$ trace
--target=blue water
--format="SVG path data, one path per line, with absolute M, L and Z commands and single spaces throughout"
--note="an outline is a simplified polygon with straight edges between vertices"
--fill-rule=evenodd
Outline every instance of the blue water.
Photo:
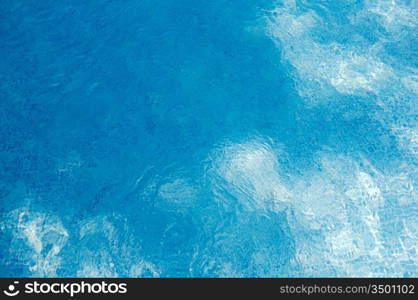
M 0 275 L 19 277 L 175 277 L 418 276 L 418 232 L 417 177 L 418 13 L 416 0 L 313 0 L 211 0 L 41 1 L 3 0 L 0 4 Z

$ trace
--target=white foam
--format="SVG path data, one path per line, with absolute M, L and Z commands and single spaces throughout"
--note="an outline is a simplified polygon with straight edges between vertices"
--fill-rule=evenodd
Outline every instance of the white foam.
M 131 266 L 129 273 L 129 277 L 159 277 L 160 273 L 155 265 L 151 263 L 142 260 Z
M 416 157 L 418 156 L 418 128 L 410 128 L 402 126 L 396 126 L 392 128 L 392 131 L 397 138 L 400 146 L 411 154 Z
M 390 83 L 394 76 L 392 68 L 381 61 L 369 48 L 359 49 L 357 45 L 342 44 L 332 40 L 326 43 L 317 42 L 317 32 L 326 32 L 329 28 L 338 27 L 337 24 L 330 25 L 325 23 L 317 13 L 312 10 L 304 11 L 297 8 L 292 4 L 275 10 L 275 16 L 269 26 L 269 33 L 279 42 L 283 52 L 283 58 L 295 68 L 301 81 L 298 81 L 298 88 L 301 95 L 310 98 L 321 98 L 321 92 L 325 97 L 333 91 L 328 90 L 332 87 L 341 94 L 354 95 L 362 95 L 367 92 L 378 94 Z
M 33 212 L 24 208 L 10 212 L 8 221 L 10 226 L 16 226 L 11 228 L 14 233 L 14 238 L 18 240 L 25 240 L 31 252 L 27 253 L 31 263 L 29 270 L 33 276 L 46 277 L 50 277 L 57 276 L 57 269 L 60 267 L 62 258 L 60 257 L 60 253 L 68 240 L 68 232 L 63 226 L 59 218 L 39 212 Z
M 411 81 L 413 74 L 404 67 L 404 62 L 397 63 L 397 58 L 390 55 L 385 49 L 386 44 L 397 40 L 401 43 L 408 40 L 416 29 L 418 21 L 418 14 L 414 14 L 416 1 L 384 1 L 366 1 L 364 7 L 359 6 L 347 14 L 347 18 L 352 24 L 341 24 L 328 16 L 325 20 L 314 10 L 301 1 L 286 1 L 273 11 L 268 23 L 268 32 L 279 45 L 283 53 L 282 58 L 292 65 L 296 72 L 298 93 L 308 101 L 327 101 L 331 98 L 336 101 L 332 94 L 354 95 L 365 96 L 369 93 L 387 98 L 397 99 L 396 103 L 400 106 L 399 100 L 409 96 L 398 87 L 402 83 L 416 93 L 415 82 Z M 379 24 L 391 32 L 406 32 L 404 28 L 410 28 L 410 33 L 386 39 L 379 31 Z M 364 27 L 366 32 L 375 31 L 375 36 L 380 38 L 376 41 L 369 41 L 362 36 L 363 32 L 355 28 Z M 373 26 L 365 22 L 374 16 L 378 16 L 379 23 Z M 317 4 L 327 11 L 329 15 L 335 13 L 324 5 Z M 333 36 L 345 37 L 346 42 L 337 41 Z M 346 30 L 349 25 L 352 30 Z M 391 61 L 390 65 L 385 61 Z
M 214 170 L 217 175 L 215 185 L 221 184 L 217 178 L 220 178 L 227 183 L 225 188 L 231 192 L 238 195 L 242 205 L 247 209 L 252 210 L 266 210 L 277 211 L 282 209 L 281 202 L 285 202 L 289 200 L 290 196 L 289 192 L 285 187 L 279 174 L 279 165 L 276 155 L 273 151 L 268 143 L 259 140 L 255 141 L 249 141 L 244 143 L 224 146 L 216 154 Z
M 295 219 L 292 228 L 295 238 L 297 250 L 297 260 L 305 265 L 307 270 L 311 269 L 312 275 L 318 274 L 318 269 L 321 265 L 326 267 L 322 269 L 325 275 L 337 274 L 347 276 L 387 276 L 387 274 L 402 276 L 405 269 L 403 265 L 408 261 L 411 266 L 417 265 L 417 260 L 404 244 L 410 243 L 417 238 L 417 234 L 411 236 L 406 225 L 398 233 L 404 241 L 398 240 L 387 242 L 387 237 L 382 235 L 385 231 L 380 216 L 393 213 L 384 210 L 385 202 L 382 190 L 389 190 L 399 195 L 405 194 L 404 190 L 397 190 L 391 181 L 396 177 L 379 173 L 370 163 L 363 158 L 362 166 L 357 162 L 347 157 L 324 154 L 318 156 L 319 171 L 303 176 L 295 187 L 291 203 L 294 210 Z M 300 233 L 304 231 L 314 231 L 318 238 L 306 239 L 306 235 Z M 404 204 L 399 202 L 398 211 L 407 212 L 407 208 L 401 208 Z M 410 179 L 402 177 L 403 184 L 407 183 L 411 186 Z
M 251 141 L 235 144 L 229 144 L 216 151 L 213 183 L 215 187 L 222 186 L 221 193 L 232 194 L 245 209 L 261 214 L 265 211 L 276 213 L 281 211 L 280 203 L 286 202 L 291 233 L 295 242 L 296 252 L 294 264 L 303 266 L 302 275 L 307 276 L 332 276 L 336 274 L 340 276 L 402 276 L 405 271 L 405 264 L 409 264 L 411 269 L 418 265 L 414 250 L 413 242 L 417 237 L 416 232 L 410 232 L 414 226 L 406 225 L 401 228 L 398 233 L 401 238 L 395 241 L 388 241 L 381 218 L 392 211 L 385 211 L 385 194 L 399 199 L 398 211 L 408 212 L 406 206 L 417 205 L 413 202 L 406 202 L 400 199 L 414 193 L 410 175 L 404 174 L 397 177 L 393 174 L 382 174 L 365 157 L 355 160 L 346 156 L 319 152 L 316 157 L 317 169 L 308 171 L 301 175 L 285 175 L 291 179 L 285 180 L 278 158 L 284 152 L 274 150 L 268 142 L 257 139 Z M 227 274 L 234 274 L 233 266 L 224 265 Z M 225 205 L 234 206 L 233 202 Z
M 396 33 L 400 32 L 403 28 L 407 27 L 412 28 L 416 28 L 418 24 L 418 2 L 414 0 L 410 1 L 388 0 L 370 0 L 366 2 L 366 8 L 368 12 L 371 12 L 380 16 L 380 22 L 388 32 L 392 33 Z

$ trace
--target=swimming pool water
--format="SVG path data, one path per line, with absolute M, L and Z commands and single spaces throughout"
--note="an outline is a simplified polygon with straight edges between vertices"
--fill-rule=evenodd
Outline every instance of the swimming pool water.
M 0 275 L 18 277 L 278 277 L 344 276 L 409 277 L 418 275 L 417 128 L 418 60 L 418 3 L 414 0 L 232 0 L 33 1 L 3 0 L 0 4 L 0 246 Z

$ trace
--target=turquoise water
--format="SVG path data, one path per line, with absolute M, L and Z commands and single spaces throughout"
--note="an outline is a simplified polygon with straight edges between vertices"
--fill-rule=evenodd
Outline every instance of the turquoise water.
M 409 277 L 418 275 L 418 244 L 417 165 L 418 141 L 416 100 L 418 95 L 417 2 L 412 0 L 324 0 L 314 1 L 282 0 L 224 1 L 220 0 L 34 1 L 3 0 L 0 4 L 0 139 L 0 275 L 19 277 L 281 277 L 342 276 Z

